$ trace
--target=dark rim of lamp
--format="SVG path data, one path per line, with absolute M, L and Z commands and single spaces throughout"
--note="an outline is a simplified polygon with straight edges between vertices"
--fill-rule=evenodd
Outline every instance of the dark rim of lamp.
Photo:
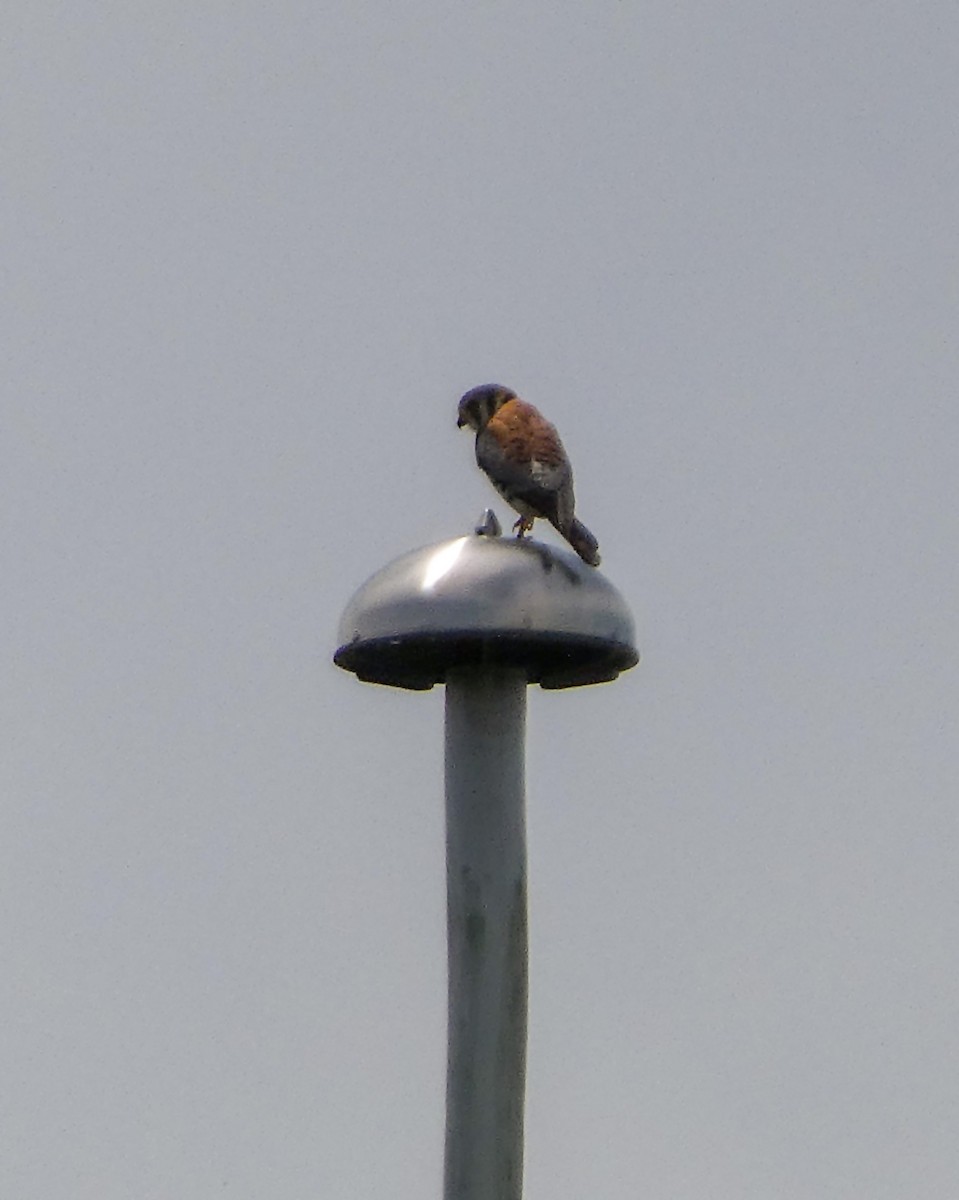
M 631 645 L 584 634 L 548 631 L 474 631 L 434 633 L 414 632 L 387 637 L 357 638 L 339 648 L 333 658 L 337 666 L 356 674 L 359 680 L 413 690 L 427 690 L 445 681 L 447 673 L 456 668 L 490 666 L 523 667 L 529 683 L 537 683 L 549 690 L 609 682 L 638 663 L 639 655 Z

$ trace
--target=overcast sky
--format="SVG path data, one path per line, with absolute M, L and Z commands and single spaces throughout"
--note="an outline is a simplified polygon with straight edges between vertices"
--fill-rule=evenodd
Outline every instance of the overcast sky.
M 959 15 L 954 4 L 649 0 L 185 4 L 14 2 L 5 19 L 2 54 L 3 702 L 0 826 L 0 1193 L 16 1200 L 415 1199 L 441 1195 L 445 1053 L 445 891 L 442 813 L 442 689 L 417 695 L 363 685 L 331 665 L 340 611 L 364 578 L 406 550 L 465 532 L 493 496 L 454 420 L 460 393 L 490 379 L 511 385 L 557 423 L 575 465 L 579 513 L 601 540 L 604 571 L 635 610 L 643 663 L 613 685 L 554 694 L 531 689 L 528 739 L 531 968 L 526 1195 L 702 1200 L 953 1200 L 959 1186 L 959 842 L 957 470 L 959 347 Z

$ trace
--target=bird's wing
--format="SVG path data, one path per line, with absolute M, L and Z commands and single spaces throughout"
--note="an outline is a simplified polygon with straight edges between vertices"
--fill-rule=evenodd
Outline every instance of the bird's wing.
M 572 515 L 572 471 L 557 432 L 533 407 L 517 400 L 504 405 L 488 423 L 476 440 L 476 461 L 507 499 L 516 498 L 547 519 L 557 523 Z

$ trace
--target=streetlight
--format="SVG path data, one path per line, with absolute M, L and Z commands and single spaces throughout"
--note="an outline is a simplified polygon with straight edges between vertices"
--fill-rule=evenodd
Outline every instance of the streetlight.
M 446 684 L 445 738 L 448 928 L 448 1042 L 444 1200 L 519 1200 L 522 1191 L 523 1125 L 527 1015 L 527 929 L 524 760 L 526 689 L 531 682 L 552 690 L 610 681 L 638 662 L 631 613 L 620 595 L 604 576 L 567 550 L 530 539 L 503 539 L 496 516 L 488 509 L 473 533 L 405 554 L 376 573 L 354 594 L 342 617 L 335 663 L 366 681 L 415 690 Z

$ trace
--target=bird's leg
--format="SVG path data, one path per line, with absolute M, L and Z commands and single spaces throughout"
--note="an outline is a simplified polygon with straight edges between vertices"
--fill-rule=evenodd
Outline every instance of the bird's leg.
M 520 516 L 518 520 L 514 523 L 513 529 L 516 533 L 517 539 L 522 539 L 526 533 L 532 531 L 534 523 L 534 519 L 527 516 Z

